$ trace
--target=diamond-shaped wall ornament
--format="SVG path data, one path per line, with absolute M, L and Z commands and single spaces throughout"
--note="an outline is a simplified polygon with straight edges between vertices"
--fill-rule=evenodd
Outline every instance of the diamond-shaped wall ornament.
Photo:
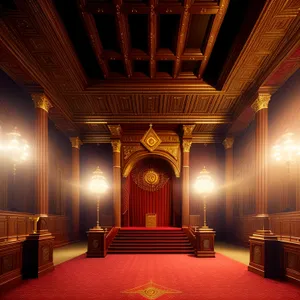
M 162 141 L 161 140 L 152 127 L 152 124 L 150 124 L 150 127 L 141 140 L 141 143 L 151 152 L 152 152 L 160 145 Z

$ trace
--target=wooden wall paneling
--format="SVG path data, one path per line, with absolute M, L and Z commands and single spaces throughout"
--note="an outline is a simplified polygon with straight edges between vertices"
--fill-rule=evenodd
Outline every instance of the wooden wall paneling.
M 284 260 L 283 262 L 284 274 L 286 278 L 294 282 L 299 284 L 300 282 L 300 244 L 297 244 L 288 242 L 284 242 L 283 245 L 283 254 Z
M 16 241 L 14 242 L 4 243 L 0 243 L 0 290 L 4 292 L 4 290 L 14 286 L 21 282 L 22 278 L 21 270 L 22 270 L 22 241 Z

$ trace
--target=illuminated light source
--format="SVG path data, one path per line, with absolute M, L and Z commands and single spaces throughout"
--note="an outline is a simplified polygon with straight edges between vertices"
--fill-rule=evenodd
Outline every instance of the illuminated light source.
M 288 132 L 282 136 L 278 144 L 274 145 L 272 149 L 272 154 L 273 158 L 277 161 L 284 161 L 288 166 L 289 167 L 291 163 L 295 162 L 300 155 L 300 144 L 295 143 L 294 133 Z
M 89 190 L 94 194 L 96 195 L 97 201 L 97 223 L 95 227 L 92 229 L 97 230 L 104 230 L 100 227 L 99 216 L 99 209 L 100 199 L 101 195 L 105 193 L 106 192 L 108 188 L 108 184 L 105 177 L 104 177 L 103 173 L 98 166 L 94 172 L 89 186 Z
M 204 224 L 201 228 L 201 230 L 212 230 L 207 226 L 206 215 L 206 198 L 213 192 L 215 185 L 212 178 L 206 168 L 204 167 L 197 178 L 195 182 L 194 187 L 197 193 L 203 197 L 204 209 Z
M 16 126 L 11 133 L 6 134 L 6 138 L 5 138 L 0 129 L 0 150 L 4 155 L 7 158 L 13 162 L 14 168 L 14 174 L 15 176 L 16 169 L 16 165 L 25 161 L 28 160 L 29 156 L 30 147 L 25 139 L 22 139 L 21 135 L 18 130 Z

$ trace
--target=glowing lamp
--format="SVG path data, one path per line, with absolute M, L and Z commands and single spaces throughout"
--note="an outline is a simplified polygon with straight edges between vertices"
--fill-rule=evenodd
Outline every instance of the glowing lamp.
M 206 200 L 207 196 L 213 192 L 215 186 L 212 178 L 206 168 L 204 167 L 197 178 L 194 187 L 197 193 L 203 196 L 204 212 L 204 224 L 201 228 L 200 230 L 212 230 L 207 226 L 206 209 Z
M 103 174 L 103 173 L 98 166 L 94 172 L 89 186 L 90 191 L 97 196 L 97 223 L 95 227 L 94 226 L 94 230 L 102 231 L 103 230 L 100 226 L 99 218 L 100 220 L 99 212 L 100 196 L 106 192 L 108 188 L 108 185 L 106 179 Z

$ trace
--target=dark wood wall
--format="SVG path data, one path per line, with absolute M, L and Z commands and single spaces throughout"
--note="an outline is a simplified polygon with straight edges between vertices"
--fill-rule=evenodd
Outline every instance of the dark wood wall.
M 282 162 L 276 162 L 272 156 L 272 147 L 283 134 L 287 132 L 293 132 L 299 143 L 300 141 L 300 74 L 298 71 L 284 86 L 273 95 L 269 104 L 269 139 L 268 143 L 269 149 L 268 211 L 271 216 L 272 231 L 282 236 L 300 237 L 300 168 L 300 161 L 293 163 L 289 168 Z M 234 147 L 234 207 L 235 229 L 235 237 L 237 241 L 247 244 L 249 235 L 253 233 L 260 226 L 254 218 L 255 210 L 255 180 L 254 176 L 255 166 L 255 120 L 253 120 L 245 131 L 235 140 Z
M 29 233 L 31 229 L 27 223 L 31 215 L 35 213 L 35 171 L 34 167 L 35 149 L 35 110 L 33 102 L 28 94 L 21 89 L 4 73 L 0 71 L 0 123 L 3 133 L 11 132 L 16 125 L 23 138 L 27 140 L 30 147 L 30 156 L 28 161 L 17 165 L 15 175 L 13 173 L 13 164 L 7 159 L 1 158 L 0 179 L 0 241 L 10 240 L 15 236 L 22 238 L 24 234 Z M 64 236 L 64 242 L 61 237 L 55 242 L 61 244 L 68 241 L 69 237 L 69 229 L 71 210 L 71 145 L 68 139 L 55 126 L 49 119 L 49 196 L 50 232 L 58 236 Z

